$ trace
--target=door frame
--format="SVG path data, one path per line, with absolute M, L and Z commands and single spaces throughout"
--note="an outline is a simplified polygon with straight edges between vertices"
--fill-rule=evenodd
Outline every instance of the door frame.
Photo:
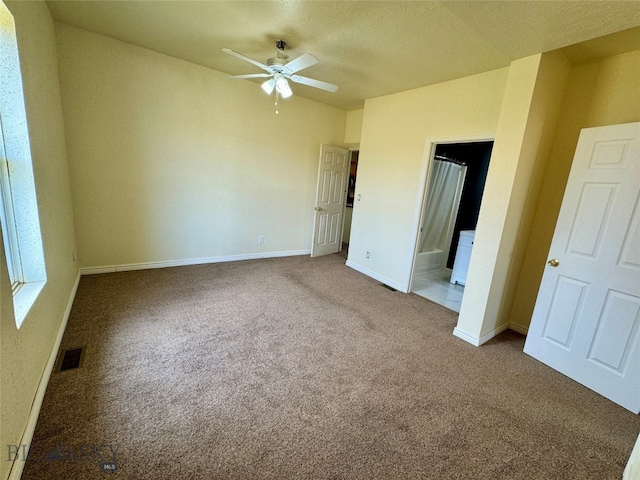
M 416 260 L 419 248 L 420 230 L 425 211 L 425 203 L 428 193 L 428 186 L 431 178 L 437 145 L 488 142 L 495 142 L 495 134 L 461 136 L 456 137 L 434 138 L 427 138 L 423 158 L 419 179 L 419 186 L 414 213 L 413 228 L 413 252 L 409 260 L 408 269 L 408 277 L 403 287 L 405 293 L 411 292 Z

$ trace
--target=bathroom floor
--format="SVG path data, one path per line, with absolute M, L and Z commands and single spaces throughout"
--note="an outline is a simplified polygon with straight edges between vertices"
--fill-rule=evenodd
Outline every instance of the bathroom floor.
M 433 271 L 415 275 L 412 284 L 412 292 L 457 312 L 459 312 L 464 291 L 464 287 L 461 285 L 449 283 L 452 271 L 451 269 L 447 269 Z

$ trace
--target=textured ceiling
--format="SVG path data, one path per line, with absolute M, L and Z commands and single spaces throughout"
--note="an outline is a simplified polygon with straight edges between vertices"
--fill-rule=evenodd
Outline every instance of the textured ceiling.
M 48 5 L 55 20 L 66 23 L 230 74 L 260 73 L 258 68 L 222 52 L 221 48 L 229 48 L 262 62 L 275 55 L 275 40 L 283 38 L 287 43 L 290 60 L 307 51 L 319 58 L 320 63 L 302 71 L 303 75 L 339 85 L 338 93 L 330 93 L 299 85 L 293 85 L 294 94 L 349 110 L 362 107 L 365 99 L 393 93 L 507 66 L 511 61 L 533 54 L 552 50 L 633 28 L 629 31 L 567 50 L 569 58 L 575 61 L 584 61 L 599 54 L 610 54 L 640 48 L 640 3 L 636 1 L 334 1 L 72 1 L 49 0 Z

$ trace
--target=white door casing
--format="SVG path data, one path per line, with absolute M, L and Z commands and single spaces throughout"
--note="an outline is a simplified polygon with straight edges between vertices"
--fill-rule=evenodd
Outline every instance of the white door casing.
M 637 414 L 640 408 L 640 122 L 621 125 L 583 129 L 579 139 L 550 250 L 548 264 L 544 272 L 524 350 L 528 354 L 593 390 Z
M 349 152 L 345 149 L 321 144 L 314 220 L 313 241 L 310 255 L 314 257 L 339 252 L 341 247 L 342 228 L 346 195 L 349 160 Z

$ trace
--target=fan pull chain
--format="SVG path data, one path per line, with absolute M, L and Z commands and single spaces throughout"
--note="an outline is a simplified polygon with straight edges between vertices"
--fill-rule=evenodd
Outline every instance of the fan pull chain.
M 275 94 L 275 113 L 278 114 L 279 114 L 278 103 L 278 92 L 276 89 Z

